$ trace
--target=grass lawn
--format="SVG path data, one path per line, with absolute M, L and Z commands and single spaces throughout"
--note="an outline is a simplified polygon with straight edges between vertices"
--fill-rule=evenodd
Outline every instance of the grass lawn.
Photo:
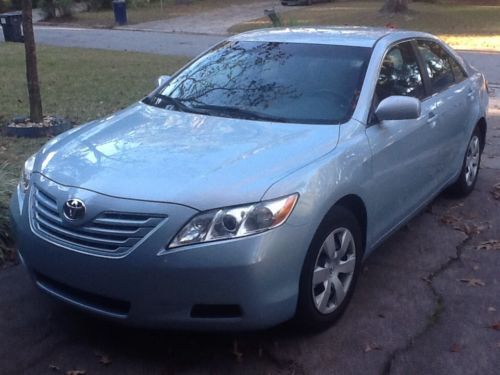
M 159 75 L 172 73 L 186 62 L 188 58 L 152 55 L 126 52 L 117 52 L 38 46 L 39 73 L 41 84 L 44 113 L 61 115 L 80 123 L 97 118 L 124 107 L 139 99 L 152 90 Z M 33 140 L 0 136 L 0 265 L 8 255 L 8 205 L 11 194 L 18 180 L 23 162 L 48 139 L 39 139 Z M 10 43 L 0 43 L 1 68 L 0 81 L 0 123 L 17 115 L 26 115 L 28 111 L 28 104 L 24 63 L 24 46 Z
M 395 27 L 426 31 L 440 36 L 455 48 L 459 49 L 500 50 L 500 6 L 456 5 L 449 4 L 445 5 L 422 3 L 410 3 L 410 14 L 391 16 L 378 13 L 382 3 L 378 1 L 350 1 L 328 3 L 294 9 L 281 14 L 281 18 L 286 26 L 329 25 L 346 25 L 385 26 L 389 24 Z M 272 26 L 267 17 L 256 19 L 232 26 L 229 31 L 233 33 Z
M 140 6 L 127 5 L 127 16 L 129 25 L 145 22 L 160 20 L 181 16 L 191 15 L 216 9 L 235 4 L 252 2 L 262 0 L 196 0 L 186 1 L 176 4 L 176 0 L 163 0 L 163 6 L 161 0 L 153 0 Z M 115 25 L 113 11 L 111 10 L 100 10 L 98 11 L 75 14 L 72 20 L 57 20 L 56 23 L 68 23 L 85 27 L 91 27 L 110 28 Z

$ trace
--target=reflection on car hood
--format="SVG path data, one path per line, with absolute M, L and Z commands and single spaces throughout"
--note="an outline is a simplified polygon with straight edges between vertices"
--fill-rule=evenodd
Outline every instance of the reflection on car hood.
M 258 201 L 273 183 L 295 170 L 332 150 L 338 141 L 339 125 L 307 125 L 274 123 L 208 116 L 164 110 L 139 103 L 105 119 L 88 124 L 47 144 L 41 151 L 34 169 L 60 184 L 78 187 L 117 197 L 182 204 L 202 210 L 218 207 Z

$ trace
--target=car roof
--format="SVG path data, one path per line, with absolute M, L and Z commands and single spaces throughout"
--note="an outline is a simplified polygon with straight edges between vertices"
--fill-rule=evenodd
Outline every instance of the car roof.
M 251 31 L 236 35 L 229 40 L 238 41 L 286 42 L 291 43 L 322 44 L 367 47 L 373 47 L 378 40 L 387 36 L 393 41 L 413 37 L 431 37 L 431 34 L 390 28 L 351 26 L 343 27 L 316 27 L 270 28 Z

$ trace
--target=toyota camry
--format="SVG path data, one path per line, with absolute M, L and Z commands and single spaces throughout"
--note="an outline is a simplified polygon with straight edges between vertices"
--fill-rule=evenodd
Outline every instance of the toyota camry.
M 256 31 L 233 36 L 210 49 L 170 77 L 162 76 L 155 91 L 126 109 L 73 129 L 54 138 L 26 161 L 10 210 L 20 258 L 38 288 L 57 299 L 100 316 L 136 325 L 188 329 L 262 329 L 292 319 L 304 326 L 317 329 L 327 327 L 342 314 L 350 300 L 364 259 L 386 239 L 444 190 L 461 197 L 471 192 L 476 182 L 486 135 L 487 85 L 484 76 L 437 38 L 425 33 L 398 30 L 348 27 L 340 28 L 289 28 Z

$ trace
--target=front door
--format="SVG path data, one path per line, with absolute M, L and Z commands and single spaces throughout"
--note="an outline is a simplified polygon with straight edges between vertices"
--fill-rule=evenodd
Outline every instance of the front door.
M 370 120 L 366 132 L 371 147 L 373 175 L 370 190 L 373 216 L 371 241 L 376 241 L 415 211 L 436 188 L 436 182 L 433 178 L 438 159 L 439 146 L 434 139 L 438 121 L 438 103 L 428 96 L 425 88 L 423 76 L 413 46 L 411 42 L 403 42 L 390 48 L 386 54 L 382 65 L 373 99 L 374 108 L 385 98 L 395 95 L 411 96 L 422 100 L 422 110 L 420 118 L 411 120 L 379 121 L 373 116 Z

